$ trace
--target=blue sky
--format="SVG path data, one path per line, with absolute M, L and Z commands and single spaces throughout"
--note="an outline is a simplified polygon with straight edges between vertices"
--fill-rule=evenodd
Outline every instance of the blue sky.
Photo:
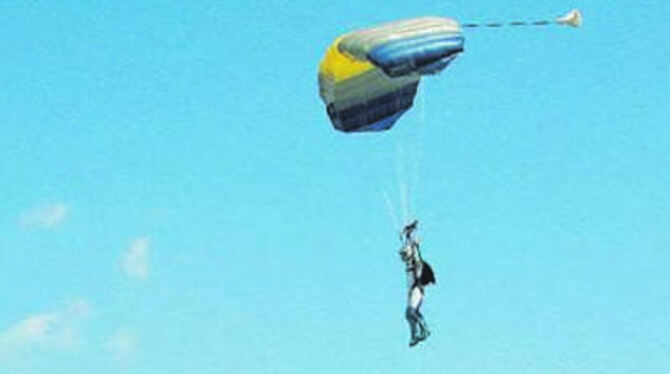
M 263 1 L 121 2 L 95 1 L 26 2 L 9 0 L 0 3 L 0 181 L 0 372 L 25 373 L 314 373 L 397 373 L 415 370 L 479 373 L 649 373 L 670 371 L 669 255 L 670 112 L 665 101 L 670 88 L 668 2 L 598 1 L 565 3 L 543 0 L 530 3 L 408 2 Z M 471 30 L 466 33 L 466 50 L 442 75 L 423 80 L 415 107 L 389 133 L 346 136 L 333 130 L 317 93 L 316 70 L 325 48 L 342 32 L 396 19 L 424 15 L 445 15 L 465 22 L 547 18 L 575 7 L 585 14 L 584 28 Z M 408 350 L 403 269 L 396 254 L 398 243 L 382 193 L 387 192 L 400 215 L 402 184 L 410 188 L 411 211 L 420 219 L 424 254 L 436 269 L 439 285 L 429 290 L 424 312 L 435 333 L 426 344 Z

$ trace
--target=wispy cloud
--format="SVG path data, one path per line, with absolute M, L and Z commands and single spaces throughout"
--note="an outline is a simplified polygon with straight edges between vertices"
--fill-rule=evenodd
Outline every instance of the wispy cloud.
M 16 354 L 36 348 L 65 349 L 75 347 L 84 340 L 82 324 L 90 316 L 90 305 L 84 300 L 74 300 L 63 306 L 50 311 L 29 315 L 0 333 L 0 356 Z
M 69 208 L 66 204 L 58 203 L 34 208 L 21 214 L 19 218 L 19 225 L 28 228 L 52 228 L 61 224 L 66 218 Z
M 113 333 L 106 342 L 106 347 L 116 362 L 123 364 L 127 364 L 134 358 L 137 353 L 138 345 L 138 340 L 134 331 L 128 328 L 120 328 Z
M 149 261 L 150 241 L 148 238 L 142 237 L 133 240 L 123 254 L 122 265 L 123 270 L 128 277 L 142 280 L 148 277 L 150 270 Z

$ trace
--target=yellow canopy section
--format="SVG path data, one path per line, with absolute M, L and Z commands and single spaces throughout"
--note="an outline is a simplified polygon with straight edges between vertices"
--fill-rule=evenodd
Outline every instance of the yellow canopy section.
M 376 68 L 376 66 L 369 62 L 356 59 L 339 51 L 338 45 L 342 38 L 340 37 L 335 40 L 327 50 L 325 55 L 319 66 L 319 73 L 327 77 L 337 83 Z

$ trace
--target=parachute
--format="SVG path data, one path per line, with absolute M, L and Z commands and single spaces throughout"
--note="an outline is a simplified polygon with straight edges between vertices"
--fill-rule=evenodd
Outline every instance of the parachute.
M 328 115 L 335 129 L 345 132 L 370 132 L 388 130 L 413 104 L 419 82 L 423 75 L 436 74 L 445 69 L 463 50 L 464 40 L 459 23 L 449 18 L 431 17 L 424 17 L 395 22 L 367 29 L 352 32 L 337 38 L 327 50 L 319 68 L 318 79 L 320 96 L 326 105 Z
M 423 17 L 394 22 L 349 33 L 337 38 L 327 50 L 320 64 L 318 74 L 319 94 L 326 106 L 328 115 L 335 129 L 345 132 L 376 132 L 390 129 L 401 116 L 412 107 L 421 76 L 439 74 L 464 50 L 463 28 L 519 26 L 544 26 L 552 24 L 579 27 L 583 23 L 580 10 L 573 10 L 565 15 L 553 19 L 528 22 L 524 21 L 460 24 L 453 19 L 442 17 Z

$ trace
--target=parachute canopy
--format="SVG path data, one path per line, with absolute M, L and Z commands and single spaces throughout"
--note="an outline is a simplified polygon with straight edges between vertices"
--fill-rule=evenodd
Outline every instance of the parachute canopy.
M 346 34 L 336 39 L 328 49 L 320 65 L 318 77 L 320 95 L 327 108 L 327 112 L 334 127 L 338 130 L 345 132 L 383 131 L 388 129 L 412 106 L 419 82 L 422 75 L 440 73 L 463 49 L 464 40 L 459 23 L 449 18 L 433 17 L 424 17 L 395 22 Z

